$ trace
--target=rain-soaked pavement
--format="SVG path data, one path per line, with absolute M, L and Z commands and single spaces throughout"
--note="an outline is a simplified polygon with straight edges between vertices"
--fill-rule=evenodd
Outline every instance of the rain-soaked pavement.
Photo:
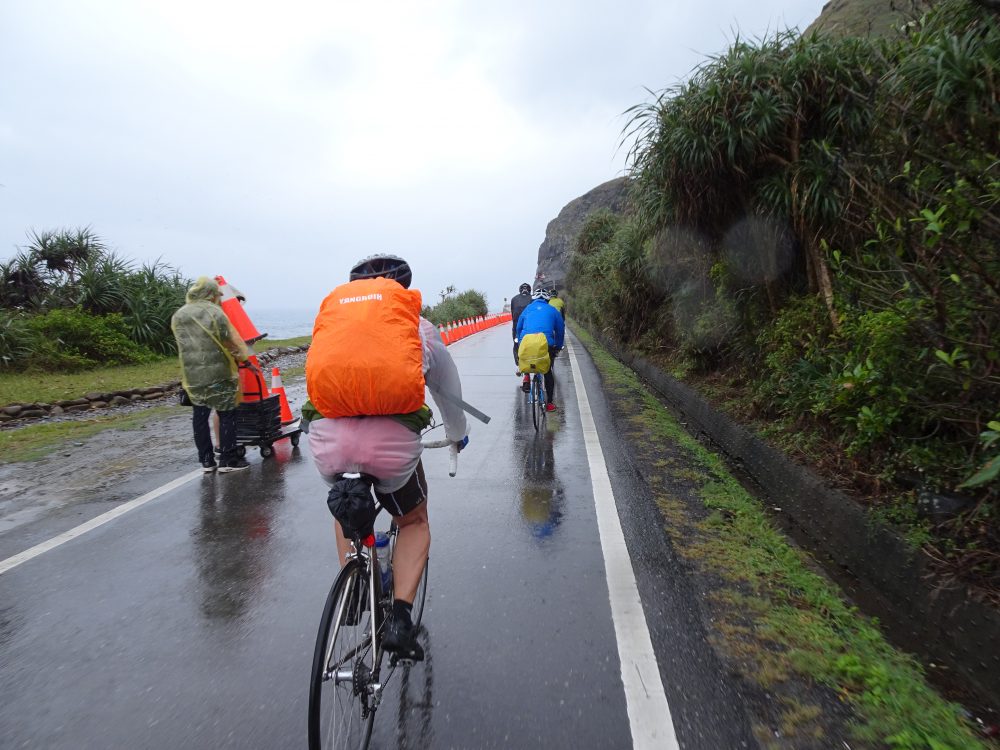
M 337 567 L 325 492 L 303 440 L 299 450 L 279 443 L 275 457 L 264 461 L 251 452 L 252 470 L 232 475 L 200 477 L 88 533 L 0 574 L 0 745 L 4 748 L 283 748 L 304 746 L 309 671 L 318 618 Z M 501 326 L 450 347 L 462 374 L 466 400 L 494 418 L 488 426 L 475 423 L 456 478 L 447 477 L 447 451 L 425 452 L 433 540 L 423 640 L 428 659 L 408 671 L 397 670 L 375 722 L 374 748 L 629 747 L 632 739 L 575 388 L 585 382 L 599 432 L 609 422 L 596 375 L 582 346 L 576 349 L 582 372 L 573 372 L 565 355 L 556 364 L 559 411 L 547 418 L 547 430 L 537 438 L 514 375 L 509 329 Z M 601 435 L 646 616 L 680 747 L 713 749 L 755 746 L 737 695 L 707 646 L 688 590 L 666 543 L 655 507 L 636 501 L 642 490 L 612 434 Z M 0 534 L 0 561 L 68 528 L 67 514 L 55 513 Z M 191 469 L 190 463 L 164 477 L 178 458 L 145 455 L 151 477 L 107 489 L 119 501 L 126 486 L 133 497 Z

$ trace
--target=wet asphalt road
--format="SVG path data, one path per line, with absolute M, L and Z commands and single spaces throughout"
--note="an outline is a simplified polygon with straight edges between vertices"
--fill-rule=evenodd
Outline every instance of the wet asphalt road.
M 251 452 L 252 470 L 233 475 L 201 477 L 87 534 L 0 575 L 0 745 L 4 748 L 280 748 L 305 746 L 306 698 L 316 626 L 337 566 L 324 485 L 314 470 L 304 438 L 299 451 L 278 443 L 275 457 L 264 461 Z M 574 378 L 565 355 L 556 364 L 558 412 L 548 418 L 548 430 L 537 439 L 514 376 L 509 329 L 500 327 L 450 347 L 463 377 L 465 399 L 494 418 L 488 426 L 475 423 L 456 478 L 447 477 L 447 451 L 425 451 L 433 537 L 424 640 L 428 660 L 408 671 L 397 670 L 375 722 L 374 748 L 629 747 L 631 738 L 589 474 L 573 381 L 585 382 L 599 429 L 607 423 L 606 408 L 585 349 L 576 348 L 583 371 Z M 719 670 L 696 617 L 696 592 L 688 591 L 661 529 L 662 522 L 612 434 L 601 434 L 622 519 L 680 746 L 714 749 L 754 745 L 736 693 Z

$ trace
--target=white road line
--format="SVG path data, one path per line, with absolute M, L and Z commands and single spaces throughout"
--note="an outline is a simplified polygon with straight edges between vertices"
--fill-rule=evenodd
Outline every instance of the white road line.
M 203 471 L 198 469 L 177 478 L 147 493 L 120 505 L 78 526 L 0 562 L 0 574 L 5 573 L 21 564 L 105 524 L 112 520 L 153 500 L 203 475 Z
M 628 549 L 625 543 L 614 496 L 603 453 L 573 344 L 567 337 L 567 347 L 574 378 L 597 515 L 599 532 L 609 589 L 609 594 L 634 749 L 674 750 L 679 748 L 634 575 Z

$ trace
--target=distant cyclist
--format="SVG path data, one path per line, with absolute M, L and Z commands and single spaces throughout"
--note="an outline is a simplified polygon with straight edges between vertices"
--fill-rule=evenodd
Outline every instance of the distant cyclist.
M 426 383 L 442 415 L 447 438 L 462 448 L 467 442 L 467 424 L 461 404 L 462 389 L 458 371 L 435 326 L 420 316 L 421 293 L 409 289 L 412 273 L 407 261 L 392 255 L 375 255 L 358 262 L 350 271 L 350 282 L 336 288 L 324 301 L 316 320 L 306 366 L 309 401 L 303 408 L 303 419 L 308 421 L 309 444 L 317 467 L 324 480 L 331 486 L 342 472 L 359 472 L 375 478 L 374 490 L 380 504 L 392 515 L 399 528 L 393 560 L 393 616 L 386 628 L 383 646 L 403 658 L 416 661 L 425 658 L 410 617 L 412 604 L 431 545 L 427 511 L 427 485 L 421 461 L 421 431 L 429 425 L 432 416 L 423 396 Z M 340 565 L 351 547 L 338 521 L 335 525 Z
M 549 290 L 539 289 L 532 294 L 532 302 L 519 317 L 516 333 L 518 341 L 528 334 L 539 333 L 545 334 L 549 347 L 549 356 L 553 363 L 544 377 L 544 381 L 547 400 L 546 409 L 551 412 L 557 408 L 554 403 L 555 383 L 553 371 L 555 357 L 564 345 L 565 326 L 561 315 L 556 308 L 549 304 Z
M 524 310 L 532 301 L 530 284 L 526 283 L 520 285 L 518 295 L 512 298 L 510 303 L 510 307 L 512 327 L 512 335 L 514 339 L 513 352 L 516 366 L 518 363 L 518 351 L 517 328 L 519 317 Z M 525 373 L 523 381 L 523 385 L 526 391 L 529 381 L 529 376 Z M 520 375 L 520 369 L 515 373 Z
M 550 296 L 549 304 L 557 309 L 560 313 L 565 321 L 566 317 L 565 304 L 564 300 L 558 296 L 558 289 L 554 286 L 549 289 L 551 297 Z

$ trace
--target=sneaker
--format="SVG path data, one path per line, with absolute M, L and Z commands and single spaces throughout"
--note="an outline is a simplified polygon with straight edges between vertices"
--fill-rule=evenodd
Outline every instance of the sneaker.
M 521 390 L 526 393 L 530 392 L 530 377 L 525 373 L 521 386 Z
M 210 473 L 216 471 L 217 465 L 215 459 L 212 457 L 210 457 L 200 463 L 204 473 Z
M 397 618 L 393 618 L 388 621 L 382 643 L 385 650 L 393 654 L 394 663 L 423 661 L 424 657 L 423 649 L 416 639 L 416 628 L 410 623 Z
M 236 458 L 228 461 L 223 461 L 218 468 L 218 473 L 226 473 L 248 469 L 250 465 L 244 458 Z
M 551 402 L 549 402 L 545 407 L 547 412 L 554 412 L 557 408 L 555 404 Z

